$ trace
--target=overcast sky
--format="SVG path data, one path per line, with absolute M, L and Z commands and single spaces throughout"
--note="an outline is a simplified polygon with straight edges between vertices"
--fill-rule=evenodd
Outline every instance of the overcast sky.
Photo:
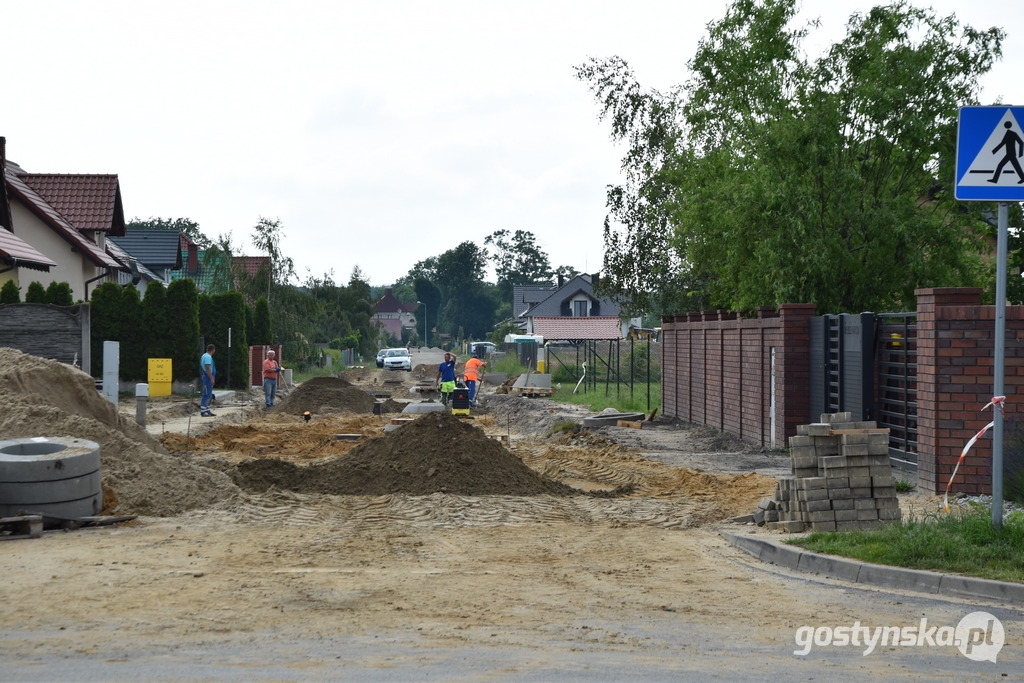
M 228 233 L 243 253 L 256 254 L 249 237 L 260 216 L 282 221 L 282 251 L 293 259 L 300 278 L 329 273 L 343 285 L 357 265 L 373 286 L 391 284 L 419 261 L 503 229 L 531 231 L 553 264 L 592 273 L 601 269 L 605 187 L 618 181 L 620 156 L 585 84 L 574 79 L 573 67 L 592 57 L 621 56 L 630 63 L 642 85 L 662 89 L 687 80 L 686 65 L 710 21 L 720 18 L 729 4 L 723 0 L 473 2 L 216 0 L 160 2 L 89 0 L 0 0 L 5 82 L 0 102 L 0 135 L 6 136 L 8 158 L 35 173 L 117 173 L 127 218 L 191 218 L 212 238 Z M 914 0 L 981 29 L 999 25 L 1008 31 L 1003 60 L 985 80 L 982 101 L 1024 105 L 1024 3 L 1019 0 Z M 824 25 L 804 45 L 812 51 L 842 36 L 848 15 L 876 4 L 865 0 L 804 0 L 803 18 L 819 17 Z

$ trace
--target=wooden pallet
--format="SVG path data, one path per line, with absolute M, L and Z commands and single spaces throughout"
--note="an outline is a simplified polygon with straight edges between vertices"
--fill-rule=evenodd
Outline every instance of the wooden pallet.
M 529 387 L 514 387 L 509 391 L 516 395 L 528 397 L 551 397 L 555 392 L 555 388 Z
M 616 426 L 637 429 L 642 429 L 643 425 L 642 421 L 619 420 L 616 422 Z
M 40 515 L 25 515 L 21 516 L 7 517 L 0 518 L 0 540 L 9 540 L 33 538 L 41 538 L 43 531 L 43 517 Z

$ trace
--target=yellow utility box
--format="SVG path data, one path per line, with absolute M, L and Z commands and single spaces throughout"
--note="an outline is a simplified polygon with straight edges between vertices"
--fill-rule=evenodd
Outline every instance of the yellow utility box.
M 150 397 L 170 396 L 172 392 L 172 359 L 168 358 L 150 358 L 148 361 L 148 377 L 149 393 Z

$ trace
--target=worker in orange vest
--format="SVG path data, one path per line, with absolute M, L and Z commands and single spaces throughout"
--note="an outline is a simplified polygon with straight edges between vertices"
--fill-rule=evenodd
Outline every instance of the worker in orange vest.
M 473 407 L 481 370 L 487 364 L 479 358 L 478 353 L 467 361 L 464 367 L 463 374 L 466 385 L 469 391 L 468 395 L 470 406 Z

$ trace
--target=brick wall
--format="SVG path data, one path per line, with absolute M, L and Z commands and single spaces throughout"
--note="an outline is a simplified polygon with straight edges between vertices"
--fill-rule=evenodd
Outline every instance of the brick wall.
M 798 425 L 808 422 L 810 374 L 810 320 L 815 311 L 811 304 L 786 304 L 777 310 L 760 309 L 756 318 L 741 318 L 723 312 L 677 314 L 663 318 L 663 357 L 662 414 L 691 422 L 706 424 L 762 446 L 784 447 L 787 438 L 796 434 Z M 980 288 L 935 288 L 917 290 L 917 381 L 918 489 L 938 493 L 944 491 L 964 445 L 993 418 L 992 410 L 981 410 L 993 397 L 995 306 L 982 306 Z M 1015 420 L 1019 395 L 1024 389 L 1024 306 L 1007 306 L 1004 391 L 1007 396 L 1006 420 Z M 991 493 L 991 438 L 979 439 L 958 472 L 953 490 L 970 494 Z M 775 429 L 772 433 L 772 350 L 774 354 Z
M 809 407 L 809 320 L 816 310 L 813 304 L 785 304 L 776 311 L 765 308 L 759 310 L 756 318 L 742 318 L 727 312 L 677 314 L 663 318 L 662 337 L 662 414 L 688 421 L 705 424 L 736 435 L 757 445 L 783 447 L 787 437 L 796 434 L 796 426 L 807 422 Z M 771 400 L 774 387 L 775 423 L 772 431 Z M 772 375 L 772 351 L 774 355 L 774 385 Z
M 917 358 L 918 448 L 918 488 L 937 493 L 943 491 L 965 444 L 993 418 L 992 410 L 980 410 L 993 398 L 995 306 L 981 306 L 981 289 L 969 288 L 933 288 L 917 290 L 918 306 Z M 1006 306 L 1005 311 L 1006 324 L 1004 390 L 1007 397 L 1005 418 L 1013 419 L 1024 382 L 1024 306 Z M 991 493 L 991 438 L 978 439 L 959 470 L 952 489 L 970 494 Z

